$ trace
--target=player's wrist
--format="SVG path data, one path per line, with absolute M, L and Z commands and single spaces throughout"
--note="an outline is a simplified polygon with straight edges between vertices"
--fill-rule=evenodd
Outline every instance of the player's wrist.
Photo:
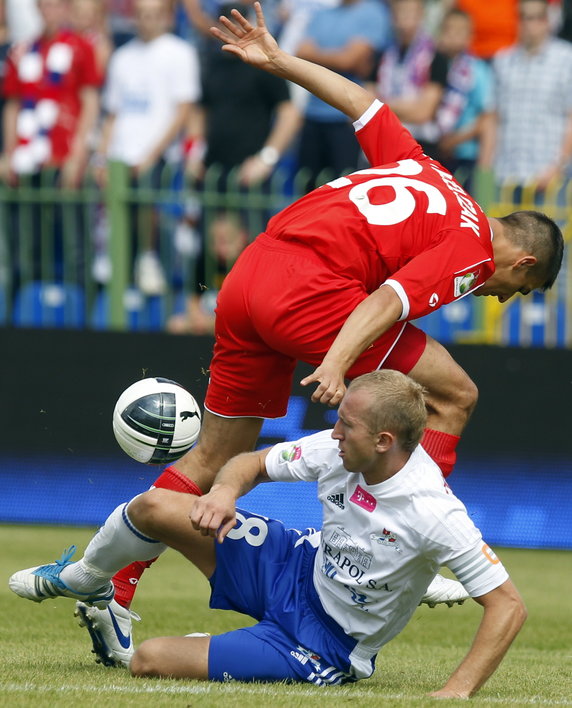
M 268 167 L 274 167 L 278 162 L 280 158 L 280 153 L 277 148 L 273 146 L 267 145 L 262 148 L 257 155 L 261 162 Z

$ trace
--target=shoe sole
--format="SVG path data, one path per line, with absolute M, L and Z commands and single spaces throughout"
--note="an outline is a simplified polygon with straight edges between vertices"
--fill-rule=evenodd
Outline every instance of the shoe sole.
M 90 635 L 93 647 L 92 650 L 96 657 L 96 663 L 100 663 L 107 667 L 117 668 L 123 666 L 111 656 L 111 653 L 101 634 L 97 629 L 93 620 L 89 615 L 85 607 L 79 606 L 74 610 L 74 615 L 78 620 L 79 626 L 86 628 Z

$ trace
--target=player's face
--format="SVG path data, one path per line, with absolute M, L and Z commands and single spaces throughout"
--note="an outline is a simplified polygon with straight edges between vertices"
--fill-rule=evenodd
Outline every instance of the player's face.
M 373 469 L 378 459 L 376 448 L 377 435 L 372 432 L 365 420 L 365 412 L 369 410 L 369 394 L 361 388 L 355 391 L 350 390 L 346 393 L 338 411 L 338 419 L 332 433 L 332 438 L 338 441 L 339 453 L 345 469 L 351 472 L 364 474 Z
M 531 274 L 529 267 L 522 267 L 520 268 L 511 268 L 497 271 L 486 281 L 482 287 L 476 290 L 474 294 L 480 296 L 493 296 L 498 298 L 499 302 L 504 303 L 517 293 L 526 295 L 533 291 L 542 288 L 543 282 L 535 275 Z

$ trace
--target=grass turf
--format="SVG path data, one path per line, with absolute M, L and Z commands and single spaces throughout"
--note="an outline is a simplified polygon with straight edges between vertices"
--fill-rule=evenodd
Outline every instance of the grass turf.
M 466 651 L 480 618 L 480 608 L 472 601 L 450 609 L 420 607 L 403 633 L 381 651 L 373 678 L 347 687 L 321 688 L 308 685 L 212 684 L 189 681 L 131 679 L 127 671 L 95 665 L 87 632 L 76 625 L 73 616 L 73 602 L 62 598 L 37 604 L 18 598 L 7 589 L 6 581 L 15 570 L 56 560 L 64 547 L 75 543 L 81 552 L 93 532 L 87 529 L 0 526 L 0 544 L 4 583 L 0 593 L 0 642 L 2 661 L 0 676 L 0 704 L 11 708 L 81 706 L 85 708 L 145 706 L 177 708 L 191 706 L 258 706 L 322 708 L 324 701 L 336 706 L 414 707 L 436 704 L 425 695 L 441 685 Z M 507 705 L 514 706 L 545 705 L 572 706 L 572 592 L 572 553 L 561 551 L 504 550 L 499 554 L 528 605 L 529 619 L 498 671 L 470 703 L 475 706 Z M 252 623 L 240 614 L 208 610 L 208 582 L 174 551 L 168 551 L 143 578 L 133 607 L 144 619 L 135 625 L 136 642 L 156 635 L 179 635 L 195 631 L 218 633 Z

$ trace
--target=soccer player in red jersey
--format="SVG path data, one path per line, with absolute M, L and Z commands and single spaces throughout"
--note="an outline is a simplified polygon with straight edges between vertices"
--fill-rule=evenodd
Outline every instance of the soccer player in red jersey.
M 354 123 L 357 137 L 372 167 L 332 181 L 308 194 L 272 218 L 266 230 L 242 254 L 223 284 L 218 301 L 214 350 L 202 429 L 197 445 L 156 481 L 155 486 L 196 494 L 209 489 L 218 470 L 234 455 L 254 448 L 264 419 L 285 415 L 296 361 L 301 360 L 317 367 L 301 383 L 318 384 L 311 399 L 337 406 L 345 392 L 344 380 L 384 367 L 407 373 L 425 387 L 429 421 L 421 444 L 447 476 L 454 465 L 457 441 L 477 401 L 477 387 L 441 345 L 408 322 L 470 293 L 495 296 L 503 303 L 515 294 L 551 287 L 559 271 L 563 250 L 562 232 L 548 217 L 536 212 L 517 212 L 499 219 L 487 218 L 480 207 L 441 165 L 427 156 L 390 110 L 360 86 L 322 67 L 283 53 L 266 29 L 260 5 L 256 2 L 257 23 L 254 27 L 237 11 L 211 32 L 225 43 L 223 48 L 246 62 L 297 83 L 345 113 Z M 145 563 L 132 565 L 115 576 L 116 599 L 111 612 L 128 606 Z M 103 630 L 95 608 L 84 618 Z M 128 613 L 123 624 L 125 632 L 130 625 Z

